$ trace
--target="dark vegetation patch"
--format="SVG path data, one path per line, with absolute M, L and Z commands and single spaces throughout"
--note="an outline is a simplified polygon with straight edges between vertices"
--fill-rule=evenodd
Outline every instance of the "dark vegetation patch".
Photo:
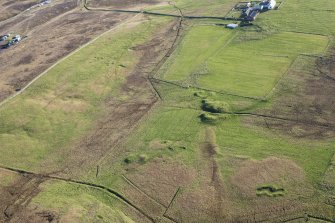
M 182 141 L 176 141 L 164 140 L 160 140 L 156 139 L 156 140 L 151 141 L 149 145 L 150 149 L 155 150 L 159 150 L 163 152 L 167 150 L 172 151 L 176 151 L 185 150 L 188 148 L 184 145 L 186 144 Z
M 205 111 L 213 113 L 229 113 L 231 111 L 230 108 L 229 104 L 225 102 L 220 101 L 216 101 L 209 99 L 203 99 L 202 102 L 202 109 Z
M 16 65 L 20 65 L 29 64 L 33 62 L 33 55 L 31 54 L 27 54 L 29 55 L 24 56 L 20 59 Z
M 285 190 L 282 188 L 275 185 L 264 185 L 257 187 L 256 192 L 257 196 L 264 196 L 273 197 L 284 196 Z
M 205 96 L 206 93 L 200 92 L 198 92 L 193 95 L 203 98 L 201 102 L 201 108 L 204 112 L 199 116 L 200 119 L 203 123 L 214 124 L 220 121 L 227 119 L 230 115 L 226 113 L 230 113 L 231 111 L 230 105 L 228 103 L 221 101 L 214 100 L 206 97 Z
M 322 190 L 327 191 L 325 192 L 329 195 L 329 199 L 328 203 L 334 206 L 335 206 L 335 155 L 334 155 L 331 160 L 327 169 L 325 172 L 324 177 L 322 184 L 320 184 Z
M 227 119 L 230 116 L 226 114 L 211 113 L 205 112 L 203 113 L 199 116 L 202 122 L 210 124 L 214 124 L 218 122 L 219 121 Z
M 149 157 L 145 154 L 139 154 L 141 155 L 130 156 L 124 159 L 124 163 L 126 164 L 130 164 L 135 162 L 138 163 L 143 164 L 147 162 L 148 158 Z

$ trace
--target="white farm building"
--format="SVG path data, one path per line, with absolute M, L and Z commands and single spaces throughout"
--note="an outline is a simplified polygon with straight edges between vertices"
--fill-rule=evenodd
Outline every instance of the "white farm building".
M 274 0 L 265 0 L 267 1 L 263 1 L 261 4 L 263 7 L 263 9 L 270 10 L 274 9 L 276 5 L 276 1 Z

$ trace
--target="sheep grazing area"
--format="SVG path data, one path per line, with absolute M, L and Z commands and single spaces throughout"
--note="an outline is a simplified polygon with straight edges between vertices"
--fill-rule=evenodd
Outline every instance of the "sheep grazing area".
M 158 0 L 102 0 L 55 0 L 35 8 L 41 1 L 0 1 L 0 35 L 17 33 L 23 37 L 21 41 L 0 51 L 0 222 L 44 223 L 49 222 L 157 222 L 171 223 L 194 222 L 246 223 L 267 222 L 318 222 L 335 222 L 335 121 L 334 117 L 335 51 L 334 35 L 335 17 L 333 0 L 283 0 L 279 8 L 261 13 L 254 22 L 232 29 L 225 29 L 229 21 L 223 18 L 239 2 L 235 0 L 177 0 L 173 2 Z

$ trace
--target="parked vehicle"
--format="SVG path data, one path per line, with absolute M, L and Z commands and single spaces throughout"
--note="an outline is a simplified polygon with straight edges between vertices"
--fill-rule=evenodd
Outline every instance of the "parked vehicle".
M 0 37 L 0 42 L 3 41 L 4 41 L 10 37 L 10 34 L 6 34 L 1 36 Z
M 4 49 L 6 49 L 15 44 L 19 43 L 22 39 L 20 35 L 17 35 L 15 36 L 9 41 L 4 45 L 1 47 Z
M 20 35 L 15 35 L 17 36 L 13 37 L 12 41 L 15 43 L 16 43 L 20 42 L 22 38 L 21 37 Z

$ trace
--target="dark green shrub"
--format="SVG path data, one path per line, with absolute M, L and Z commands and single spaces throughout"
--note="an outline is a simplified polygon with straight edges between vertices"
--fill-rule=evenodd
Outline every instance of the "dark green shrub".
M 213 113 L 229 113 L 231 111 L 230 107 L 228 103 L 219 101 L 215 101 L 208 99 L 203 99 L 202 102 L 202 109 L 205 111 Z

